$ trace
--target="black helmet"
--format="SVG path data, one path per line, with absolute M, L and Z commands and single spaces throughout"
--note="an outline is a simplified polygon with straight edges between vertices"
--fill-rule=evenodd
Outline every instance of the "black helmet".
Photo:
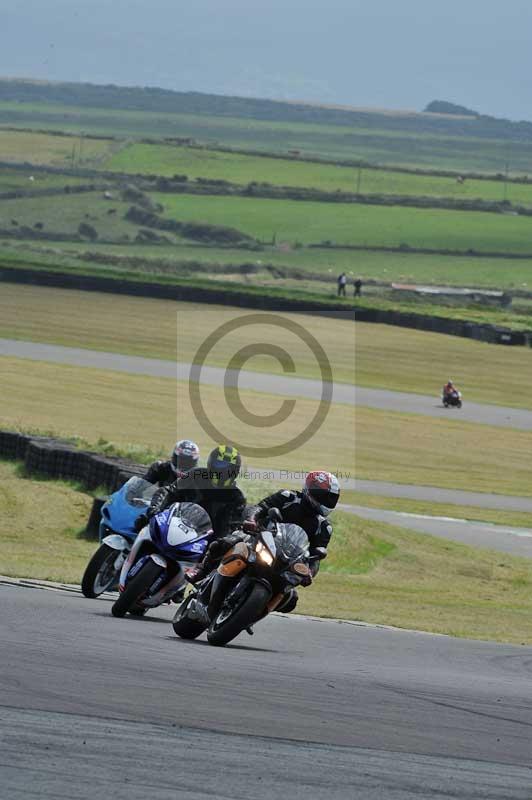
M 171 457 L 171 461 L 174 471 L 180 471 L 184 472 L 196 467 L 199 459 L 200 452 L 197 444 L 190 440 L 180 440 L 175 446 Z
M 209 454 L 207 465 L 210 481 L 214 486 L 223 487 L 231 486 L 236 480 L 240 471 L 242 461 L 239 453 L 236 448 L 226 445 L 220 445 Z

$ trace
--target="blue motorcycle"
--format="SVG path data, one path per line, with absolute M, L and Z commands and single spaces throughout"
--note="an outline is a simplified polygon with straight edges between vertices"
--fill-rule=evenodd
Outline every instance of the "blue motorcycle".
M 203 558 L 213 535 L 212 525 L 209 515 L 202 507 L 194 503 L 184 502 L 174 504 L 154 516 L 139 534 L 121 569 L 119 587 L 120 595 L 113 605 L 111 611 L 114 617 L 123 617 L 127 612 L 140 617 L 149 609 L 171 601 L 181 602 L 186 585 L 185 568 L 194 566 Z
M 149 507 L 151 499 L 158 487 L 139 477 L 132 477 L 118 491 L 111 495 L 103 506 L 99 532 L 100 546 L 89 561 L 83 576 L 81 586 L 83 595 L 88 598 L 96 598 L 104 592 L 117 588 L 120 571 L 137 535 L 134 526 L 136 519 Z

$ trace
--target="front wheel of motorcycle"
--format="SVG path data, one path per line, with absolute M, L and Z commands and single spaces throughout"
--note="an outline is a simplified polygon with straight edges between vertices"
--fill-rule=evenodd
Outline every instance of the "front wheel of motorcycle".
M 145 594 L 164 569 L 149 559 L 136 575 L 127 583 L 126 587 L 112 606 L 111 611 L 112 615 L 116 617 L 124 617 L 128 611 L 135 609 L 134 614 L 140 616 L 137 612 L 138 606 L 138 602 Z
M 241 602 L 233 609 L 228 608 L 224 602 L 208 629 L 207 638 L 210 644 L 217 646 L 224 646 L 245 629 L 257 621 L 271 596 L 271 592 L 261 583 L 252 583 L 250 590 L 244 596 Z
M 191 640 L 195 639 L 204 632 L 206 628 L 206 624 L 197 620 L 187 618 L 187 611 L 190 601 L 194 598 L 194 594 L 190 594 L 183 602 L 177 611 L 172 624 L 174 632 L 181 638 Z
M 87 598 L 92 599 L 97 597 L 107 590 L 111 590 L 118 578 L 118 573 L 114 566 L 120 552 L 103 543 L 93 555 L 86 567 L 81 584 L 82 593 Z

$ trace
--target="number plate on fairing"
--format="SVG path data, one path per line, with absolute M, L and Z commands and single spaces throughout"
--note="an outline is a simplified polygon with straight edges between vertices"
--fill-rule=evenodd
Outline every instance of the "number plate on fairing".
M 171 520 L 168 528 L 167 537 L 168 544 L 172 546 L 177 546 L 179 545 L 197 538 L 198 534 L 194 528 L 188 525 L 180 517 L 173 517 Z

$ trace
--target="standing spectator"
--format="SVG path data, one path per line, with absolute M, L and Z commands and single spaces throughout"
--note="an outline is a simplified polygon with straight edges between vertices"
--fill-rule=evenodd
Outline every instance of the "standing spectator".
M 354 282 L 354 297 L 361 296 L 362 280 L 358 277 Z
M 347 277 L 345 271 L 339 275 L 337 280 L 338 286 L 338 296 L 346 296 L 346 291 Z

